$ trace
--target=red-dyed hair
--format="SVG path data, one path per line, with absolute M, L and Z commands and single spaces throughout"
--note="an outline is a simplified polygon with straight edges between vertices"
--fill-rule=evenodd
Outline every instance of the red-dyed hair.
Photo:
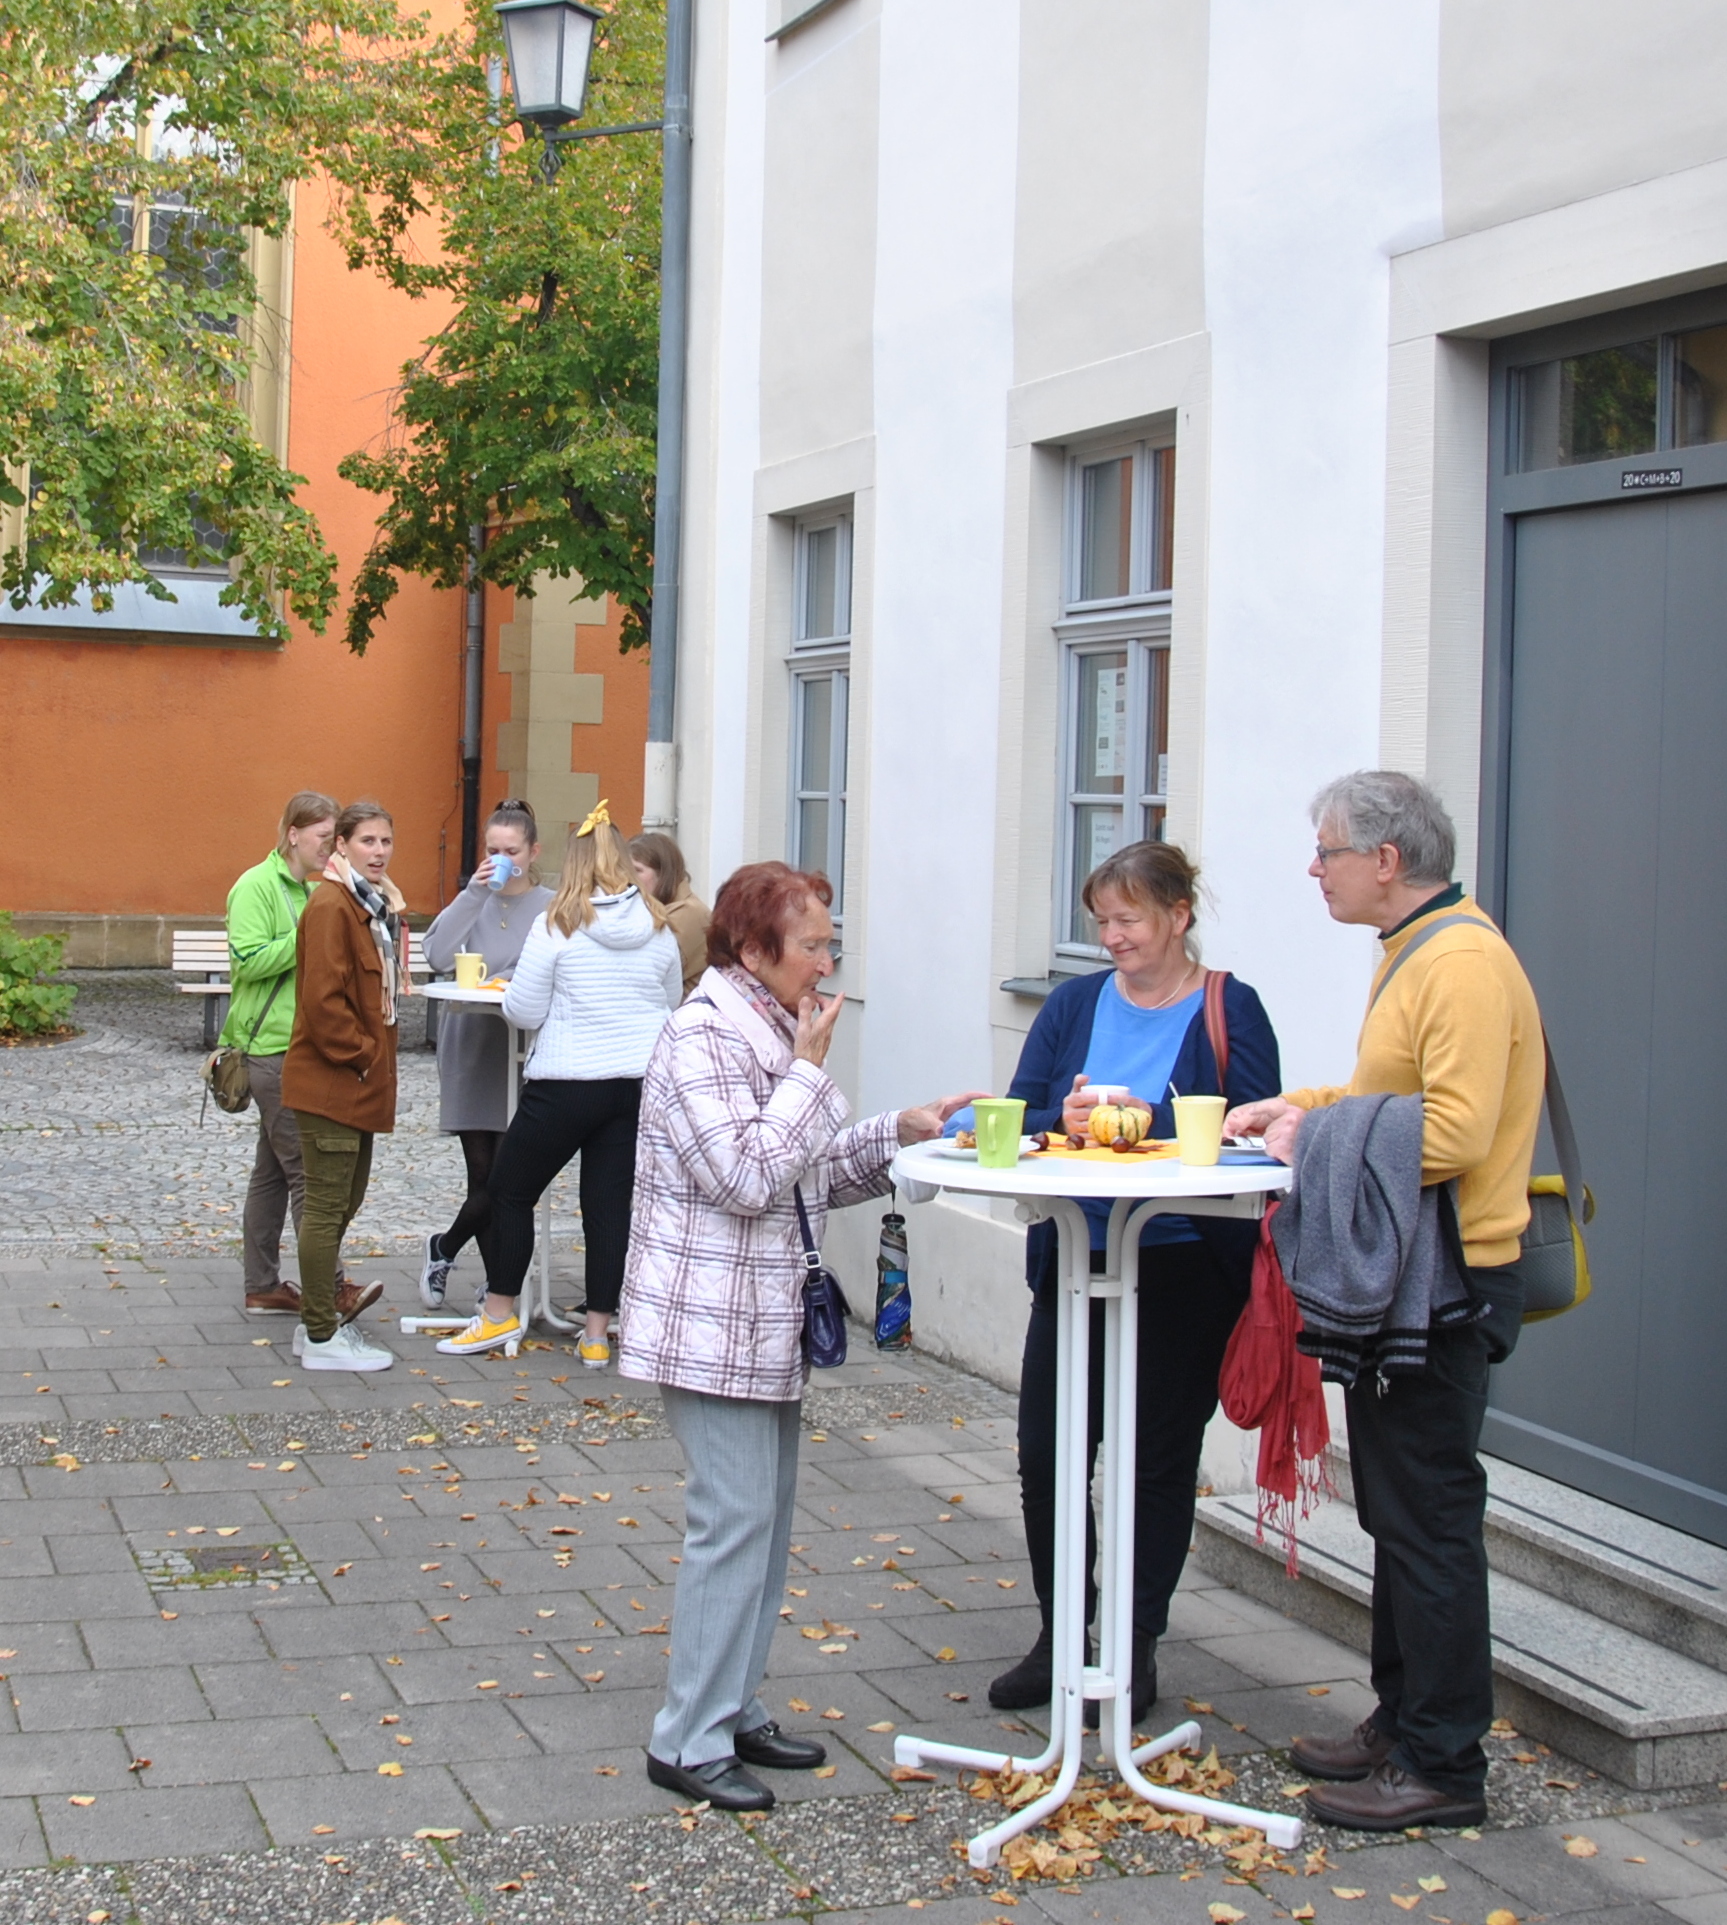
M 831 883 L 822 874 L 797 871 L 781 861 L 770 861 L 743 866 L 726 879 L 716 896 L 707 935 L 709 965 L 718 968 L 741 963 L 744 947 L 755 945 L 773 962 L 781 957 L 788 921 L 813 898 L 830 908 L 834 897 Z

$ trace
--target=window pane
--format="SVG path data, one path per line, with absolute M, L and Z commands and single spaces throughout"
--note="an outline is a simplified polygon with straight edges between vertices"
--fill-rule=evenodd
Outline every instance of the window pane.
M 1081 468 L 1081 518 L 1078 598 L 1082 601 L 1124 597 L 1130 593 L 1131 532 L 1133 458 L 1121 457 Z
M 804 532 L 805 553 L 804 592 L 799 639 L 819 639 L 831 637 L 844 632 L 836 623 L 836 598 L 839 556 L 839 527 L 832 526 Z
M 1175 462 L 1175 449 L 1163 448 L 1151 452 L 1149 463 L 1153 491 L 1152 506 L 1153 547 L 1149 587 L 1153 590 L 1167 590 L 1172 586 Z
M 1674 438 L 1677 446 L 1697 445 L 1727 440 L 1727 326 L 1682 335 L 1675 338 L 1674 395 Z
M 1521 468 L 1531 470 L 1648 453 L 1657 446 L 1657 386 L 1658 342 L 1653 339 L 1542 364 L 1523 371 L 1521 378 Z
M 799 682 L 801 701 L 799 787 L 801 791 L 826 793 L 830 788 L 833 687 L 833 678 L 824 676 L 803 678 Z
M 844 913 L 844 850 L 846 805 L 842 797 L 833 803 L 831 813 L 831 841 L 828 861 L 822 865 L 834 890 L 831 912 L 836 920 Z
M 1090 944 L 1097 941 L 1095 924 L 1084 906 L 1080 892 L 1086 877 L 1123 843 L 1123 817 L 1121 808 L 1098 805 L 1078 805 L 1074 810 L 1073 873 L 1069 920 L 1068 940 Z
M 1083 794 L 1123 794 L 1127 752 L 1127 658 L 1126 651 L 1079 655 L 1075 658 L 1079 682 L 1073 791 Z
M 1147 649 L 1147 766 L 1144 773 L 1144 793 L 1151 796 L 1166 796 L 1168 783 L 1168 735 L 1167 702 L 1169 653 L 1166 648 Z
M 798 805 L 798 842 L 796 867 L 826 873 L 828 868 L 829 801 L 823 798 L 801 801 Z

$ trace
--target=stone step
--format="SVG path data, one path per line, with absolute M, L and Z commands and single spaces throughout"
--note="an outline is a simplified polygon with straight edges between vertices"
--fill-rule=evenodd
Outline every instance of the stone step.
M 1727 1673 L 1727 1550 L 1485 1453 L 1489 1490 L 1485 1527 L 1489 1560 L 1494 1570 L 1714 1669 Z M 1330 1463 L 1341 1498 L 1352 1499 L 1347 1443 L 1341 1436 L 1334 1440 Z
M 1496 1709 L 1520 1730 L 1633 1787 L 1651 1789 L 1713 1783 L 1727 1776 L 1727 1675 L 1515 1577 L 1496 1570 L 1490 1578 Z M 1272 1537 L 1257 1542 L 1254 1496 L 1250 1494 L 1201 1500 L 1196 1521 L 1196 1557 L 1207 1571 L 1272 1607 L 1362 1650 L 1369 1649 L 1372 1547 L 1347 1503 L 1325 1503 L 1298 1531 L 1301 1577 L 1293 1582 L 1285 1575 L 1282 1548 Z

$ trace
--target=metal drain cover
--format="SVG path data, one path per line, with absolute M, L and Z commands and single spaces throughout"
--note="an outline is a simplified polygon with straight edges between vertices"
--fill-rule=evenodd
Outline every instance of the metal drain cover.
M 290 1541 L 248 1545 L 202 1545 L 135 1552 L 142 1572 L 153 1589 L 299 1585 L 317 1582 L 313 1569 Z

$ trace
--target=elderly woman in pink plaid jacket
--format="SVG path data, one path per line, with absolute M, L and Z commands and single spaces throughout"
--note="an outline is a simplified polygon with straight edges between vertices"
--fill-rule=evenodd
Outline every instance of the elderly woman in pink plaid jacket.
M 686 1456 L 686 1522 L 666 1700 L 649 1741 L 648 1774 L 655 1784 L 723 1810 L 767 1810 L 775 1796 L 746 1766 L 808 1770 L 824 1763 L 823 1746 L 779 1732 L 758 1695 L 784 1586 L 796 1482 L 800 1407 L 808 1368 L 801 1353 L 803 1250 L 793 1191 L 800 1190 L 818 1245 L 829 1208 L 885 1194 L 896 1148 L 935 1136 L 968 1094 L 846 1126 L 847 1104 L 823 1066 L 843 996 L 824 1003 L 813 992 L 832 967 L 831 889 L 826 879 L 770 862 L 739 869 L 718 892 L 709 933 L 709 969 L 663 1031 L 645 1074 L 640 1113 L 634 1217 L 620 1315 L 620 1373 L 660 1384 L 668 1421 Z

